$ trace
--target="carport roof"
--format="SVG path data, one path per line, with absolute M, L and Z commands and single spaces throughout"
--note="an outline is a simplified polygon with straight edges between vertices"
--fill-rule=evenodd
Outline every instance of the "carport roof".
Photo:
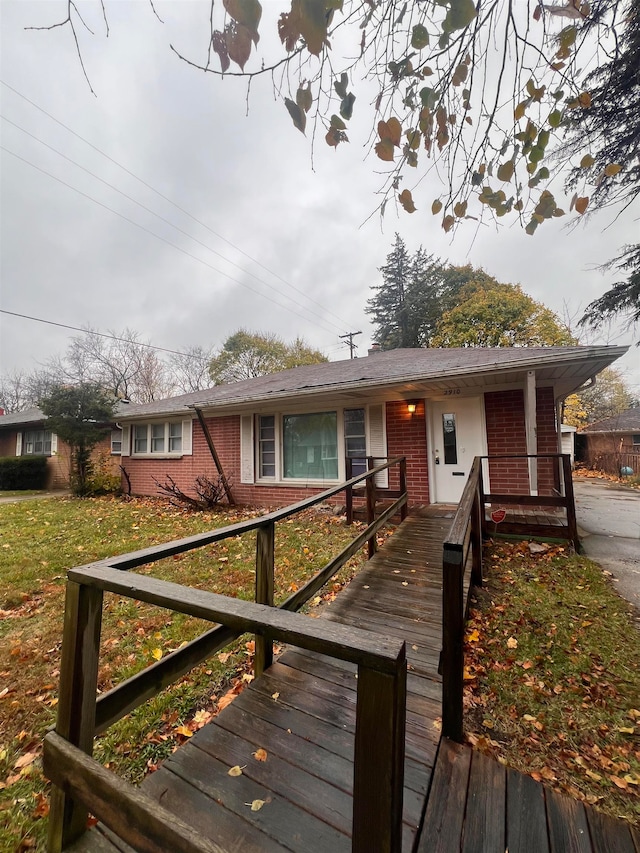
M 209 411 L 246 409 L 257 404 L 263 407 L 272 401 L 305 400 L 321 397 L 343 398 L 353 402 L 368 397 L 393 399 L 441 393 L 448 388 L 475 388 L 523 382 L 528 371 L 535 371 L 538 384 L 554 385 L 558 397 L 571 393 L 626 352 L 626 347 L 600 346 L 570 347 L 472 348 L 436 348 L 400 349 L 376 352 L 366 357 L 304 366 L 265 376 L 244 380 L 145 404 L 123 406 L 117 414 L 120 421 L 148 417 L 184 414 L 195 407 Z

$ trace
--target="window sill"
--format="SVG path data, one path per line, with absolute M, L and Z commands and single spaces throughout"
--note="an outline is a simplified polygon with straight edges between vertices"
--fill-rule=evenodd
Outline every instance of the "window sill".
M 182 459 L 184 455 L 181 451 L 180 453 L 158 453 L 136 454 L 130 454 L 131 459 L 149 460 L 172 459 Z
M 256 479 L 253 485 L 258 486 L 285 487 L 293 487 L 297 488 L 310 486 L 313 487 L 324 487 L 329 488 L 343 481 L 339 479 L 268 479 Z

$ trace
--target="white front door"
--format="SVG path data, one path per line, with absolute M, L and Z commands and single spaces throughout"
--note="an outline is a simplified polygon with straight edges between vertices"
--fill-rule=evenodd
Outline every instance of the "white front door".
M 484 428 L 482 401 L 480 397 L 453 397 L 445 401 L 435 401 L 430 403 L 431 419 L 431 438 L 433 483 L 430 490 L 432 502 L 443 503 L 458 503 L 469 475 L 474 457 L 485 453 Z

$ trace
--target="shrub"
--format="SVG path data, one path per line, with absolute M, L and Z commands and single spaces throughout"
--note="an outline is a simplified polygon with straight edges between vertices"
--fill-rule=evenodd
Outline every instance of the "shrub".
M 47 472 L 47 457 L 41 456 L 39 457 L 8 457 L 0 458 L 0 490 L 23 490 L 42 489 L 46 488 Z
M 121 479 L 120 474 L 113 471 L 113 465 L 111 455 L 108 451 L 103 451 L 98 454 L 95 454 L 91 461 L 90 470 L 86 486 L 86 493 L 92 495 L 99 495 L 113 493 L 118 493 L 121 489 Z

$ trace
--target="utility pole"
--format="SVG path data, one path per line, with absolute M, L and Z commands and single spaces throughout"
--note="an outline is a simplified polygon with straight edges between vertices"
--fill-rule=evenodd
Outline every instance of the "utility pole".
M 358 345 L 353 343 L 353 338 L 357 335 L 363 334 L 361 331 L 354 331 L 356 332 L 351 332 L 344 335 L 338 336 L 341 339 L 348 339 L 348 345 L 350 349 L 350 358 L 354 360 L 354 352 Z

